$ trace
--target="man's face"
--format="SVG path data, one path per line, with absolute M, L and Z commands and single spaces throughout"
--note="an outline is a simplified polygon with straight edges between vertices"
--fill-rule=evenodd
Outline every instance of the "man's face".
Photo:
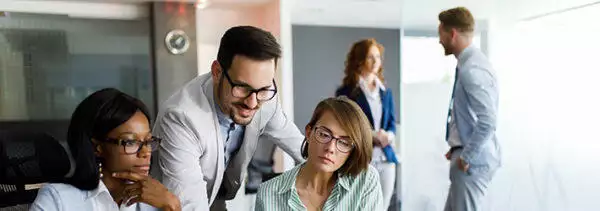
M 275 59 L 261 61 L 252 59 L 241 55 L 235 55 L 230 68 L 226 73 L 230 78 L 232 83 L 236 84 L 236 89 L 241 89 L 245 88 L 251 90 L 270 89 L 274 89 L 273 81 L 275 76 Z M 232 85 L 223 73 L 221 68 L 220 74 L 213 74 L 213 79 L 216 79 L 214 83 L 219 83 L 217 86 L 218 97 L 217 101 L 221 107 L 222 111 L 229 116 L 236 124 L 243 125 L 249 124 L 252 120 L 256 112 L 264 102 L 257 100 L 257 93 L 253 93 L 246 97 L 234 96 L 232 92 Z
M 445 55 L 447 56 L 452 54 L 452 30 L 446 30 L 442 24 L 441 23 L 438 27 L 439 43 L 443 46 Z

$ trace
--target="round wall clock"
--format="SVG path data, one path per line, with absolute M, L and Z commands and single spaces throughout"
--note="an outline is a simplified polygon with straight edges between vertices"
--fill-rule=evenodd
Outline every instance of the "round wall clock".
M 166 34 L 165 41 L 166 46 L 170 53 L 175 54 L 181 54 L 185 53 L 188 49 L 190 44 L 190 42 L 189 38 L 183 30 L 181 30 L 175 29 Z

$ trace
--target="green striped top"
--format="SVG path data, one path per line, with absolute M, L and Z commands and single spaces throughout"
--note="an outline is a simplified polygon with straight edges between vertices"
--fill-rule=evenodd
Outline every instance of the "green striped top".
M 383 206 L 382 191 L 378 174 L 375 168 L 369 165 L 369 168 L 355 177 L 351 176 L 340 176 L 337 181 L 330 195 L 327 199 L 323 207 L 323 211 L 337 210 L 344 211 L 371 211 L 384 210 Z M 262 184 L 258 190 L 255 207 L 255 211 L 304 211 L 306 208 L 300 199 L 295 186 L 296 177 L 300 169 L 304 164 L 297 166 L 281 175 L 270 180 Z

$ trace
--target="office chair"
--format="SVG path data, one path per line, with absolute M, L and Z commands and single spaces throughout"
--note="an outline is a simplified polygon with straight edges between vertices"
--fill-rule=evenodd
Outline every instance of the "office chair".
M 37 192 L 43 183 L 54 182 L 60 182 L 69 171 L 71 167 L 69 157 L 62 145 L 55 139 L 51 136 L 44 133 L 17 131 L 0 131 L 0 210 L 27 210 L 29 206 L 35 199 Z

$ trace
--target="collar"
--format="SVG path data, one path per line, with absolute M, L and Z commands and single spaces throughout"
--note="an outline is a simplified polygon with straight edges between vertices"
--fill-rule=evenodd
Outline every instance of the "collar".
M 99 183 L 96 189 L 89 191 L 88 190 L 87 199 L 94 198 L 100 195 L 101 194 L 106 194 L 110 197 L 113 197 L 109 195 L 111 194 L 110 193 L 105 185 L 101 179 L 100 178 Z
M 305 165 L 306 163 L 306 162 L 302 164 L 295 167 L 289 171 L 285 173 L 284 178 L 282 182 L 282 186 L 280 186 L 280 191 L 279 189 L 278 194 L 283 194 L 289 191 L 295 191 L 296 189 L 295 185 L 297 176 L 301 167 Z M 338 178 L 337 183 L 348 192 L 350 189 L 350 184 L 351 176 L 347 175 L 342 176 L 339 174 L 337 174 Z
M 365 78 L 361 76 L 359 76 L 359 84 L 361 88 L 365 91 L 369 90 L 368 87 L 369 87 Z M 375 77 L 375 81 L 376 87 L 378 90 L 383 90 L 385 91 L 386 89 L 382 82 L 381 81 L 378 77 Z
M 213 84 L 210 84 L 207 88 L 207 93 L 210 93 L 206 96 L 210 96 L 212 97 L 208 97 L 209 101 L 213 106 L 216 112 L 219 124 L 226 127 L 230 127 L 230 126 L 233 122 L 233 121 L 230 116 L 225 114 L 219 106 L 216 101 L 216 97 L 214 91 Z
M 475 50 L 475 46 L 472 44 L 470 44 L 467 48 L 463 49 L 463 51 L 458 55 L 457 60 L 457 66 L 459 69 L 466 63 L 467 59 L 471 57 Z
M 217 116 L 219 124 L 226 127 L 230 127 L 234 122 L 230 117 L 231 116 L 226 115 L 221 109 L 218 105 L 219 104 L 213 103 L 214 107 L 217 112 Z

